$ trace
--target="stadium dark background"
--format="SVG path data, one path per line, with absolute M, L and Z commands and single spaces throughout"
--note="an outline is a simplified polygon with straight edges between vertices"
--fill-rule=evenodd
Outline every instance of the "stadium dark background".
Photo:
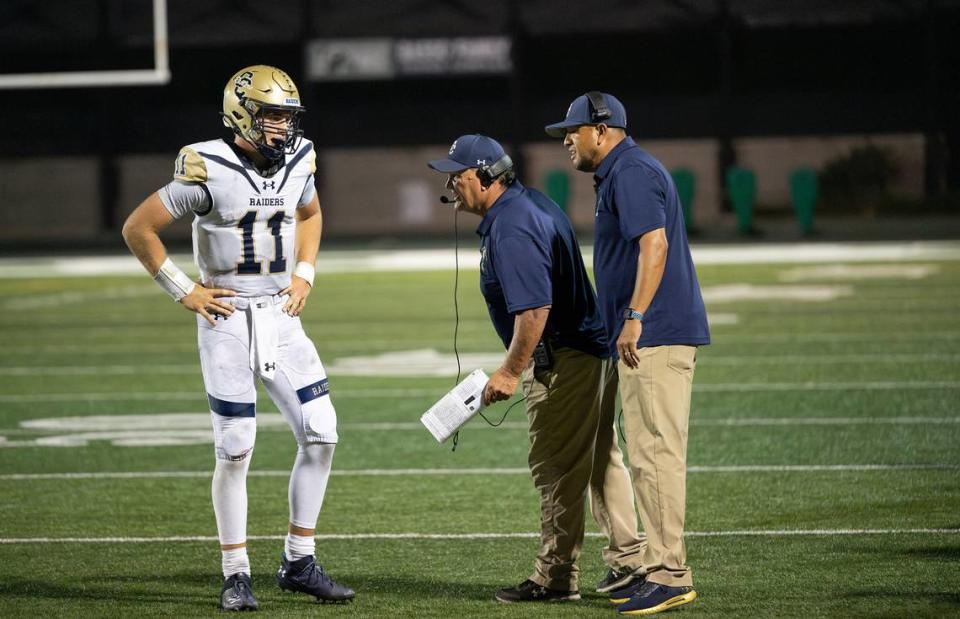
M 171 82 L 166 86 L 0 90 L 5 129 L 0 133 L 0 157 L 96 155 L 101 163 L 99 179 L 103 228 L 117 227 L 116 176 L 112 163 L 119 155 L 170 151 L 210 133 L 224 79 L 243 65 L 265 62 L 286 68 L 294 76 L 304 75 L 304 46 L 312 39 L 358 37 L 438 37 L 506 35 L 513 39 L 513 73 L 504 76 L 406 79 L 356 82 L 299 82 L 308 110 L 303 127 L 316 143 L 328 148 L 445 143 L 465 126 L 505 139 L 522 160 L 524 142 L 543 139 L 542 125 L 559 117 L 573 95 L 595 87 L 617 93 L 631 113 L 631 133 L 641 138 L 713 137 L 719 140 L 719 169 L 736 162 L 730 139 L 740 136 L 918 132 L 926 136 L 925 189 L 928 198 L 960 190 L 960 0 L 812 1 L 797 3 L 757 0 L 680 0 L 563 2 L 491 0 L 486 2 L 394 0 L 390 2 L 289 0 L 276 2 L 168 0 Z M 5 1 L 0 36 L 3 73 L 75 69 L 152 67 L 153 57 L 149 1 L 69 2 Z

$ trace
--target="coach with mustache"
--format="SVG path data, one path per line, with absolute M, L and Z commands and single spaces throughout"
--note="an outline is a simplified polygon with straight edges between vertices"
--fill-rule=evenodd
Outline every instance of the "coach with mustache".
M 577 559 L 581 551 L 584 531 L 585 496 L 589 488 L 593 515 L 609 542 L 603 556 L 610 570 L 599 586 L 608 589 L 628 583 L 640 565 L 641 541 L 638 537 L 631 485 L 614 432 L 615 376 L 596 301 L 571 224 L 559 207 L 544 195 L 517 182 L 512 162 L 498 142 L 483 135 L 464 135 L 453 142 L 446 158 L 428 162 L 432 169 L 447 174 L 446 188 L 452 192 L 457 208 L 483 217 L 477 230 L 481 240 L 480 287 L 496 330 L 508 351 L 502 365 L 494 372 L 484 390 L 484 405 L 511 398 L 522 381 L 529 424 L 529 464 L 535 485 L 540 494 L 541 544 L 532 575 L 517 586 L 500 589 L 495 596 L 501 602 L 555 602 L 579 600 Z

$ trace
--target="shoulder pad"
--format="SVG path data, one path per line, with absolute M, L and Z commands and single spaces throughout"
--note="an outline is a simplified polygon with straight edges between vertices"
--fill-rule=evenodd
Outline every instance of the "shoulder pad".
M 317 169 L 316 162 L 316 152 L 314 147 L 311 143 L 310 147 L 310 151 L 307 156 L 309 168 L 311 174 L 315 174 Z
M 185 147 L 180 150 L 175 162 L 174 179 L 180 181 L 194 183 L 203 183 L 207 181 L 207 172 L 203 158 L 194 150 L 189 147 Z

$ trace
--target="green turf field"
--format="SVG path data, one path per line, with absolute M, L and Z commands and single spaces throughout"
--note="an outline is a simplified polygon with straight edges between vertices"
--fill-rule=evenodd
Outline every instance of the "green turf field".
M 801 282 L 784 276 L 799 265 L 706 265 L 699 268 L 712 320 L 713 345 L 699 352 L 689 445 L 687 548 L 700 600 L 666 617 L 940 617 L 960 614 L 960 262 L 928 262 L 925 276 L 910 278 L 894 273 L 868 278 L 808 275 Z M 73 616 L 216 616 L 221 565 L 208 486 L 213 463 L 193 318 L 143 277 L 4 279 L 0 274 L 0 617 Z M 455 453 L 437 443 L 418 422 L 419 415 L 452 385 L 456 368 L 442 377 L 391 376 L 378 354 L 429 349 L 450 355 L 453 335 L 452 272 L 320 274 L 304 322 L 329 370 L 341 438 L 319 528 L 318 557 L 333 576 L 359 592 L 352 606 L 319 606 L 303 596 L 282 595 L 272 582 L 286 524 L 286 475 L 294 456 L 294 441 L 261 389 L 259 408 L 261 424 L 249 482 L 251 558 L 262 616 L 613 617 L 615 609 L 589 587 L 603 575 L 599 540 L 591 523 L 581 562 L 583 601 L 560 607 L 505 606 L 493 601 L 494 590 L 527 577 L 537 548 L 537 498 L 527 473 L 523 406 L 516 406 L 501 429 L 470 422 Z M 495 353 L 500 349 L 478 292 L 475 270 L 460 273 L 460 352 Z M 816 286 L 840 296 L 820 301 L 785 298 L 725 299 L 718 291 L 735 284 L 783 294 Z M 337 374 L 338 359 L 369 355 L 370 376 Z M 495 418 L 507 408 L 503 403 L 489 411 Z

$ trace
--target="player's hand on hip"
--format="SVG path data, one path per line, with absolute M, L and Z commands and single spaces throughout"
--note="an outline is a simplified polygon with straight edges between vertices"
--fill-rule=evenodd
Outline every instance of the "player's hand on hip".
M 290 286 L 280 291 L 279 295 L 289 295 L 289 297 L 281 310 L 291 316 L 299 316 L 305 307 L 307 297 L 313 288 L 307 280 L 293 274 Z
M 509 399 L 515 392 L 520 378 L 501 367 L 492 375 L 484 389 L 483 396 L 483 401 L 484 405 L 488 405 L 492 403 Z
M 189 294 L 183 297 L 180 301 L 186 308 L 204 317 L 211 325 L 215 325 L 214 315 L 230 316 L 234 310 L 234 306 L 226 301 L 219 300 L 218 297 L 229 297 L 236 296 L 236 292 L 228 289 L 208 288 L 198 283 Z
M 642 332 L 642 323 L 638 320 L 625 320 L 624 325 L 618 338 L 616 343 L 619 357 L 629 368 L 634 369 L 638 367 L 639 363 L 639 358 L 637 344 Z

